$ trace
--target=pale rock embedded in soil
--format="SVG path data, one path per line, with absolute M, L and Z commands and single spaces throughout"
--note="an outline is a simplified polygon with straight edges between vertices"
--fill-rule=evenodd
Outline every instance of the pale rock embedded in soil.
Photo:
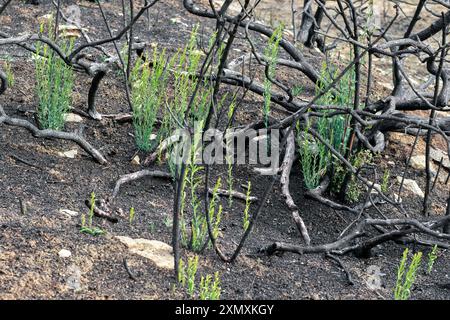
M 124 236 L 115 236 L 118 240 L 127 246 L 130 252 L 141 256 L 153 262 L 157 267 L 170 270 L 174 270 L 174 264 L 173 251 L 171 246 L 163 242 L 155 240 L 151 240 L 140 238 L 135 239 Z
M 424 197 L 424 193 L 423 192 L 420 188 L 415 180 L 409 179 L 405 179 L 403 183 L 403 187 L 404 189 L 409 191 L 415 195 L 416 195 L 423 198 Z M 402 177 L 401 176 L 397 176 L 397 180 L 399 184 L 401 183 L 402 179 Z

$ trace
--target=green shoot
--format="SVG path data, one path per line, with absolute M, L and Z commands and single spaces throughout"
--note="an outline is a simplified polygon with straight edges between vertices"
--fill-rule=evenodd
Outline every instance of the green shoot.
M 39 101 L 38 112 L 38 118 L 40 126 L 45 129 L 61 130 L 64 125 L 65 121 L 65 115 L 70 109 L 72 89 L 73 89 L 74 75 L 72 68 L 66 64 L 56 52 L 50 49 L 48 45 L 37 41 L 36 48 L 36 52 L 33 56 L 35 64 L 35 69 L 37 85 L 36 89 Z M 69 43 L 65 42 L 59 44 L 64 52 L 70 52 L 73 47 L 73 38 Z M 52 37 L 53 32 L 51 32 L 52 26 L 49 26 L 48 34 Z M 42 24 L 39 32 L 42 34 L 44 29 Z
M 299 152 L 301 157 L 300 161 L 301 163 L 304 183 L 307 189 L 314 189 L 318 187 L 322 178 L 326 173 L 329 163 L 329 152 L 325 145 L 316 141 L 308 131 L 311 123 L 308 121 L 304 130 L 300 129 L 299 123 L 297 123 L 297 129 L 300 134 L 298 135 L 297 139 L 299 147 Z M 318 123 L 322 125 L 322 121 Z M 321 127 L 319 125 L 319 132 Z
M 248 181 L 246 196 L 245 206 L 243 218 L 243 228 L 245 232 L 249 226 L 250 222 L 248 221 L 250 220 L 249 217 L 250 204 L 251 204 L 250 200 L 251 190 L 251 181 Z
M 196 256 L 192 258 L 188 258 L 188 263 L 186 271 L 186 280 L 187 290 L 188 294 L 192 297 L 194 295 L 195 289 L 195 279 L 198 267 L 198 262 L 199 258 L 197 254 Z
M 384 172 L 381 185 L 380 187 L 382 192 L 385 193 L 389 192 L 388 191 L 390 175 L 390 173 L 389 169 L 386 169 Z
M 91 202 L 90 210 L 88 214 L 88 221 L 86 224 L 86 218 L 85 214 L 81 214 L 81 225 L 80 232 L 82 233 L 86 233 L 93 236 L 102 235 L 106 233 L 105 231 L 97 227 L 93 227 L 93 220 L 95 204 L 95 194 L 93 191 L 91 194 Z
M 134 220 L 135 216 L 135 211 L 134 207 L 132 207 L 130 208 L 129 217 L 129 224 L 131 225 Z
M 6 60 L 3 65 L 6 76 L 7 85 L 8 87 L 12 87 L 13 86 L 15 82 L 14 75 L 12 71 L 11 65 L 10 61 Z
M 199 260 L 199 256 L 195 255 L 194 257 L 188 257 L 187 266 L 181 258 L 177 275 L 178 283 L 185 289 L 187 294 L 192 298 L 196 298 L 196 280 Z M 200 282 L 198 286 L 198 295 L 197 297 L 201 300 L 220 300 L 221 289 L 220 285 L 221 283 L 219 273 L 215 271 L 214 276 L 214 281 L 212 275 L 201 276 Z
M 437 252 L 438 248 L 437 245 L 434 245 L 433 248 L 428 255 L 428 260 L 427 273 L 430 274 L 433 268 L 435 262 L 438 256 L 437 257 Z
M 130 78 L 131 82 L 131 93 L 133 109 L 133 123 L 135 130 L 135 138 L 137 147 L 141 150 L 146 152 L 150 151 L 159 140 L 150 140 L 156 120 L 158 111 L 161 105 L 163 97 L 166 95 L 167 75 L 166 66 L 166 59 L 165 50 L 159 51 L 155 49 L 153 55 L 153 66 L 151 69 L 149 64 L 143 61 L 143 59 L 138 59 L 131 72 Z
M 403 253 L 402 259 L 401 259 L 397 274 L 397 279 L 396 286 L 394 292 L 394 296 L 395 300 L 409 300 L 411 293 L 411 288 L 415 281 L 418 268 L 419 268 L 422 256 L 422 252 L 414 253 L 410 266 L 406 272 L 406 265 L 408 254 L 408 248 L 406 248 Z
M 292 91 L 292 95 L 295 97 L 299 96 L 303 91 L 305 89 L 300 85 L 295 85 L 297 86 L 293 86 Z
M 201 277 L 199 292 L 199 296 L 200 300 L 219 300 L 221 291 L 220 284 L 220 280 L 219 273 L 215 271 L 214 277 L 214 281 L 212 280 L 212 276 L 210 275 L 206 275 L 206 277 Z
M 271 91 L 273 79 L 275 75 L 276 67 L 278 58 L 279 48 L 279 43 L 282 38 L 282 35 L 284 26 L 281 23 L 274 31 L 272 35 L 269 39 L 268 44 L 264 51 L 264 54 L 267 60 L 266 71 L 266 78 L 264 82 L 264 102 L 263 111 L 264 119 L 266 127 L 268 126 L 268 118 L 270 113 L 271 97 Z

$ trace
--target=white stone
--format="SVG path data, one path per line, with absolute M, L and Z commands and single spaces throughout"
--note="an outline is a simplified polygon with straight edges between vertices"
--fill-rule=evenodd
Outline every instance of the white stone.
M 63 152 L 58 152 L 58 155 L 61 157 L 71 158 L 74 159 L 78 152 L 76 149 L 72 149 L 74 150 L 71 150 Z
M 67 258 L 71 256 L 71 252 L 69 250 L 65 249 L 61 249 L 58 253 L 59 257 L 63 258 Z
M 430 148 L 430 157 L 435 161 L 438 163 L 440 163 L 442 158 L 442 166 L 448 169 L 450 169 L 450 161 L 447 153 L 439 149 Z
M 71 217 L 75 217 L 79 215 L 80 214 L 76 211 L 71 210 L 67 209 L 61 209 L 59 212 L 63 214 L 67 215 Z
M 409 191 L 416 195 L 421 197 L 423 198 L 424 197 L 424 193 L 420 188 L 415 180 L 409 179 L 405 179 L 403 183 L 403 185 L 404 189 Z M 399 184 L 401 183 L 402 179 L 402 177 L 401 176 L 397 176 L 397 180 Z
M 130 252 L 141 256 L 153 262 L 157 267 L 165 269 L 174 270 L 174 263 L 173 250 L 171 246 L 163 242 L 155 240 L 151 240 L 140 238 L 134 239 L 124 236 L 116 236 L 116 238 L 127 246 Z
M 132 164 L 136 165 L 140 165 L 140 157 L 137 155 L 133 157 L 131 161 Z
M 426 156 L 424 155 L 417 155 L 410 158 L 410 166 L 415 169 L 420 170 L 425 170 L 426 166 Z
M 65 121 L 67 122 L 71 122 L 78 123 L 83 122 L 83 118 L 80 116 L 76 114 L 72 113 L 68 113 L 66 114 L 65 115 Z

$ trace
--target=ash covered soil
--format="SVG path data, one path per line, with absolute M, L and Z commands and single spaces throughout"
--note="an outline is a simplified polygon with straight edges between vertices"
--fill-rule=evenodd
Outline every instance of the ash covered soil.
M 174 280 L 172 271 L 160 268 L 146 259 L 130 252 L 115 236 L 142 238 L 171 243 L 171 219 L 174 190 L 169 180 L 143 179 L 123 186 L 115 202 L 125 214 L 116 224 L 94 217 L 94 224 L 107 232 L 104 236 L 95 237 L 80 233 L 81 214 L 89 211 L 84 203 L 92 192 L 104 199 L 110 196 L 116 180 L 121 175 L 139 170 L 141 166 L 130 163 L 136 151 L 131 123 L 118 123 L 108 119 L 97 121 L 84 118 L 82 123 L 68 123 L 64 130 L 73 131 L 83 124 L 85 137 L 107 157 L 109 163 L 102 167 L 76 145 L 66 141 L 35 139 L 27 130 L 0 124 L 0 299 L 171 299 L 188 298 L 182 291 L 173 289 Z M 392 299 L 399 259 L 405 247 L 389 242 L 376 248 L 372 257 L 363 259 L 350 255 L 340 258 L 355 282 L 351 286 L 339 264 L 319 254 L 297 255 L 288 253 L 269 256 L 259 253 L 259 249 L 277 241 L 301 243 L 300 237 L 281 193 L 280 186 L 276 184 L 241 255 L 234 264 L 223 263 L 210 248 L 200 257 L 199 274 L 221 273 L 222 299 Z M 201 20 L 183 11 L 181 1 L 160 1 L 150 13 L 150 31 L 144 18 L 137 25 L 138 35 L 166 47 L 173 52 L 184 45 L 194 24 Z M 335 210 L 304 197 L 300 166 L 297 161 L 291 174 L 290 189 L 295 202 L 299 205 L 314 244 L 333 241 L 355 217 L 353 213 Z M 0 101 L 9 115 L 34 122 L 37 99 L 35 95 L 34 67 L 30 55 L 17 47 L 1 46 L 1 55 L 10 57 L 16 83 L 0 97 Z M 439 249 L 439 256 L 430 275 L 420 272 L 412 293 L 412 299 L 449 299 L 450 259 L 448 251 Z M 0 18 L 3 31 L 13 34 L 38 31 L 39 19 L 53 9 L 51 2 L 45 1 L 36 6 L 17 1 L 6 10 Z M 226 253 L 233 251 L 242 234 L 242 214 L 245 204 L 235 199 L 231 209 L 226 199 L 222 199 L 223 214 L 219 244 Z M 127 112 L 128 108 L 120 75 L 110 73 L 100 88 L 97 99 L 98 111 L 103 114 Z M 412 142 L 409 137 L 402 137 L 392 140 L 384 154 L 374 160 L 380 167 L 390 169 L 393 177 L 402 173 Z M 234 173 L 236 190 L 246 192 L 241 186 L 251 180 L 254 196 L 261 197 L 270 177 L 256 175 L 250 166 L 236 166 Z M 107 31 L 95 3 L 79 1 L 83 22 L 89 33 L 99 38 L 107 36 Z M 77 72 L 73 108 L 85 110 L 90 77 Z M 247 96 L 244 111 L 238 118 L 243 121 L 261 116 L 259 97 Z M 113 31 L 121 28 L 120 1 L 104 2 L 104 8 L 110 17 Z M 443 205 L 448 186 L 438 183 L 433 199 L 435 214 L 444 215 Z M 403 194 L 403 207 L 412 212 L 420 212 L 421 199 L 416 196 Z M 417 181 L 423 189 L 425 172 L 408 168 L 406 176 Z M 380 287 L 371 290 L 371 269 L 380 269 Z M 226 175 L 226 166 L 212 169 L 212 178 Z M 126 215 L 130 207 L 135 207 L 136 220 L 130 224 Z M 74 159 L 62 157 L 58 153 L 78 149 Z M 314 93 L 314 87 L 303 78 L 306 93 Z M 320 66 L 313 53 L 305 53 L 312 64 Z M 60 257 L 62 248 L 71 252 L 70 257 Z M 124 265 L 124 259 L 135 279 L 131 279 Z M 211 28 L 213 24 L 202 20 L 202 27 Z M 62 213 L 64 209 L 74 211 L 79 215 Z M 428 253 L 430 248 L 410 247 Z M 289 82 L 290 76 L 280 72 L 280 76 Z M 401 216 L 395 211 L 388 213 L 392 217 Z M 27 210 L 20 210 L 23 203 Z M 183 251 L 184 256 L 193 254 Z

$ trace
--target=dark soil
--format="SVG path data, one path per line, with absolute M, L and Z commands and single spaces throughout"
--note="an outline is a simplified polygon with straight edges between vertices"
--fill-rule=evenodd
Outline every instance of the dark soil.
M 135 238 L 155 239 L 171 244 L 171 229 L 168 225 L 172 212 L 174 190 L 169 180 L 145 179 L 123 186 L 115 203 L 126 215 L 131 206 L 135 208 L 137 219 L 130 225 L 126 216 L 114 224 L 95 217 L 94 224 L 108 232 L 105 236 L 94 237 L 80 232 L 81 216 L 71 217 L 60 212 L 63 208 L 86 214 L 88 209 L 83 202 L 93 193 L 104 199 L 110 196 L 118 176 L 141 169 L 130 161 L 136 151 L 131 123 L 119 124 L 109 120 L 95 121 L 83 118 L 84 136 L 107 157 L 109 164 L 105 166 L 96 163 L 76 145 L 62 141 L 35 139 L 24 129 L 0 124 L 0 299 L 173 299 L 186 297 L 181 291 L 173 289 L 173 273 L 158 268 L 145 259 L 131 254 L 114 236 L 123 235 Z M 241 255 L 234 264 L 224 264 L 210 248 L 200 258 L 199 274 L 219 272 L 222 278 L 222 299 L 389 299 L 393 297 L 398 262 L 405 247 L 397 244 L 387 243 L 376 248 L 372 257 L 366 260 L 347 255 L 341 259 L 355 281 L 355 285 L 349 285 L 343 272 L 335 262 L 320 255 L 300 255 L 288 254 L 269 256 L 258 253 L 261 248 L 275 241 L 302 243 L 277 183 Z M 352 213 L 333 210 L 303 196 L 303 186 L 299 165 L 295 165 L 291 178 L 290 189 L 315 244 L 333 241 L 355 217 Z M 11 57 L 15 83 L 0 99 L 8 115 L 34 121 L 37 100 L 34 94 L 34 70 L 30 55 L 14 47 L 0 47 L 2 55 Z M 137 25 L 143 37 L 174 50 L 184 45 L 190 29 L 199 19 L 183 12 L 179 1 L 161 1 L 151 13 L 153 25 L 149 32 L 144 19 Z M 450 283 L 450 259 L 448 251 L 441 250 L 430 276 L 421 271 L 412 293 L 412 299 L 449 299 L 450 291 L 444 285 Z M 11 34 L 38 30 L 38 18 L 51 11 L 51 1 L 35 6 L 20 1 L 9 7 L 0 19 L 3 27 L 9 27 Z M 243 202 L 234 199 L 233 208 L 228 208 L 227 199 L 222 199 L 224 209 L 219 244 L 227 254 L 233 251 L 242 233 Z M 97 100 L 99 112 L 107 114 L 126 112 L 128 108 L 119 75 L 110 74 L 102 84 Z M 251 167 L 239 166 L 235 168 L 236 190 L 246 192 L 241 186 L 251 179 L 254 195 L 260 198 L 270 178 L 254 174 Z M 96 38 L 106 37 L 106 30 L 94 3 L 80 1 L 83 23 Z M 389 167 L 393 177 L 403 172 L 406 152 L 399 152 L 399 146 L 392 143 L 385 154 L 375 160 L 381 167 Z M 83 74 L 77 74 L 73 108 L 85 110 L 90 78 Z M 254 118 L 261 113 L 253 95 L 245 100 L 245 111 L 237 117 L 243 121 Z M 119 2 L 112 1 L 104 4 L 114 30 L 120 28 L 121 17 L 111 12 L 121 12 Z M 443 214 L 443 204 L 447 186 L 439 185 L 433 198 L 436 214 Z M 382 287 L 372 291 L 367 284 L 372 266 L 380 268 Z M 81 270 L 81 290 L 74 291 L 67 284 L 74 268 Z M 404 207 L 412 212 L 419 212 L 421 199 L 403 195 Z M 424 174 L 408 169 L 407 177 L 416 179 L 423 188 Z M 58 152 L 77 149 L 79 154 L 73 159 L 59 157 Z M 226 168 L 217 166 L 212 173 L 213 178 L 226 175 Z M 61 249 L 71 250 L 71 257 L 63 259 L 57 255 Z M 137 281 L 130 279 L 123 262 L 125 258 Z M 66 124 L 66 131 L 76 130 L 81 124 Z M 306 92 L 312 92 L 312 88 L 304 78 Z M 20 202 L 26 205 L 27 210 L 21 213 Z M 430 248 L 411 248 L 428 253 Z M 396 217 L 399 212 L 390 212 L 389 216 Z M 182 22 L 170 22 L 173 17 Z

